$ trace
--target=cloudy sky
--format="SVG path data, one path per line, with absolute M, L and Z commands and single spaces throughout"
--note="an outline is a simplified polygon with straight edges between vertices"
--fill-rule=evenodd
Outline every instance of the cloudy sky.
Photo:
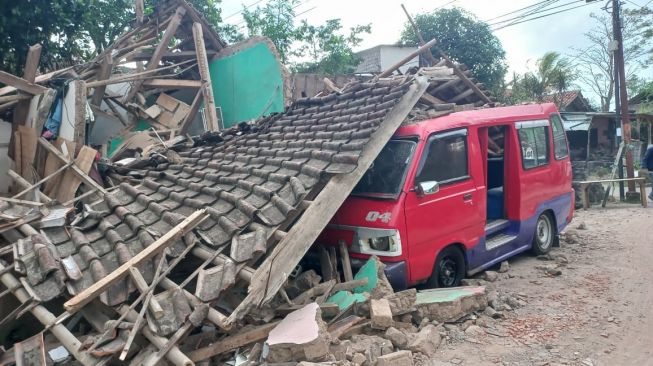
M 427 12 L 443 7 L 461 7 L 476 15 L 479 20 L 489 20 L 489 24 L 517 16 L 520 12 L 494 19 L 522 8 L 541 2 L 541 0 L 371 0 L 301 0 L 301 4 L 296 8 L 297 20 L 305 19 L 312 24 L 320 24 L 330 18 L 341 18 L 345 27 L 371 23 L 373 33 L 366 35 L 359 49 L 364 49 L 380 44 L 394 43 L 398 40 L 406 20 L 400 6 L 402 2 L 412 14 Z M 594 22 L 590 17 L 590 13 L 605 13 L 603 9 L 607 0 L 602 0 L 587 4 L 584 0 L 558 0 L 548 7 L 553 8 L 538 15 L 561 11 L 560 13 L 514 25 L 494 32 L 502 43 L 507 55 L 507 60 L 511 71 L 524 72 L 546 51 L 556 51 L 568 55 L 574 53 L 572 48 L 587 48 L 583 33 L 590 31 Z M 251 8 L 264 5 L 267 0 L 246 0 L 242 1 L 223 0 L 223 15 L 230 16 L 226 22 L 245 26 L 239 13 L 244 6 L 255 4 Z M 623 6 L 628 9 L 652 4 L 653 0 L 626 0 Z M 653 70 L 642 71 L 642 76 L 653 78 Z

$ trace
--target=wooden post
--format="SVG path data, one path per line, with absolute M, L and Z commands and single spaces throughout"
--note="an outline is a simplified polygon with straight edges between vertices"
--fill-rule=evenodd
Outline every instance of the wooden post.
M 588 191 L 588 187 L 589 185 L 585 183 L 581 183 L 581 189 L 582 193 L 583 205 L 584 210 L 586 210 L 590 208 L 590 203 Z
M 347 246 L 345 242 L 340 242 L 339 245 L 341 259 L 342 263 L 343 271 L 345 282 L 353 280 L 353 275 L 351 266 L 350 259 Z
M 417 25 L 414 21 L 412 17 L 408 12 L 406 8 L 402 3 L 401 6 L 408 19 L 412 26 L 415 33 L 418 38 L 419 42 L 420 45 L 424 45 L 426 43 Z M 431 65 L 432 66 L 437 64 L 437 61 L 430 51 L 424 54 L 428 58 Z
M 34 83 L 38 69 L 39 62 L 42 48 L 41 44 L 36 44 L 29 47 L 26 63 L 24 68 L 23 79 L 30 83 Z M 20 125 L 25 125 L 30 103 L 29 101 L 21 101 L 14 110 L 13 123 L 15 126 Z
M 109 274 L 64 303 L 64 308 L 71 313 L 75 312 L 102 293 L 113 284 L 128 275 L 130 267 L 137 266 L 150 259 L 162 251 L 170 245 L 202 222 L 207 217 L 206 210 L 202 209 L 195 212 L 153 243 L 137 254 L 128 261 Z
M 112 72 L 113 66 L 113 61 L 110 53 L 105 56 L 105 57 L 102 61 L 101 67 L 99 72 L 97 76 L 98 81 L 109 79 Z M 100 106 L 106 89 L 106 85 L 101 85 L 95 88 L 91 100 L 91 104 L 96 106 Z
M 158 68 L 159 63 L 164 53 L 168 48 L 169 43 L 177 31 L 182 19 L 186 12 L 185 7 L 179 6 L 168 25 L 164 34 L 147 65 L 146 70 L 150 71 Z M 124 100 L 126 102 L 131 101 L 142 86 L 143 80 L 135 81 Z
M 647 202 L 646 187 L 646 183 L 645 179 L 641 179 L 639 182 L 642 205 L 645 208 L 647 208 Z
M 216 111 L 212 87 L 211 80 L 203 35 L 202 26 L 199 22 L 193 23 L 193 34 L 197 56 L 198 67 L 202 83 L 201 90 L 203 96 L 204 104 L 205 116 L 207 120 L 208 129 L 211 131 L 219 131 L 220 129 Z

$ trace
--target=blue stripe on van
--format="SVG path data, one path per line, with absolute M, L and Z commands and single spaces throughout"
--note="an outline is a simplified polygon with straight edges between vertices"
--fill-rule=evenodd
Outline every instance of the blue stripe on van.
M 485 238 L 481 238 L 478 244 L 466 252 L 467 265 L 469 274 L 475 273 L 492 266 L 506 259 L 531 248 L 537 219 L 541 213 L 547 210 L 552 210 L 554 214 L 557 226 L 558 232 L 564 229 L 567 224 L 567 218 L 571 209 L 572 195 L 572 191 L 541 203 L 536 210 L 536 214 L 529 218 L 523 221 L 511 221 L 505 232 L 506 234 L 518 236 L 513 241 L 492 250 L 486 250 Z

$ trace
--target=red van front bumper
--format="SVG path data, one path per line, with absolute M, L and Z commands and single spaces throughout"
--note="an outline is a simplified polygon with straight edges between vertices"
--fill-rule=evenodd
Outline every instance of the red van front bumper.
M 395 291 L 405 290 L 408 286 L 408 271 L 407 266 L 405 261 L 400 261 L 398 262 L 384 262 L 385 267 L 384 271 L 387 278 L 390 283 Z M 367 261 L 366 259 L 350 258 L 351 265 L 354 273 L 356 273 Z

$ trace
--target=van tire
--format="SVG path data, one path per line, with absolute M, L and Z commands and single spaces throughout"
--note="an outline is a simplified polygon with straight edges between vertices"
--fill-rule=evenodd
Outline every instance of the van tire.
M 532 243 L 531 252 L 535 255 L 540 255 L 547 254 L 551 250 L 554 245 L 557 234 L 553 219 L 551 217 L 548 213 L 542 213 L 538 218 L 536 222 Z
M 461 281 L 465 276 L 466 270 L 464 255 L 460 249 L 454 246 L 449 246 L 440 252 L 437 256 L 432 274 L 427 283 L 428 287 L 433 288 L 442 288 L 459 286 Z

